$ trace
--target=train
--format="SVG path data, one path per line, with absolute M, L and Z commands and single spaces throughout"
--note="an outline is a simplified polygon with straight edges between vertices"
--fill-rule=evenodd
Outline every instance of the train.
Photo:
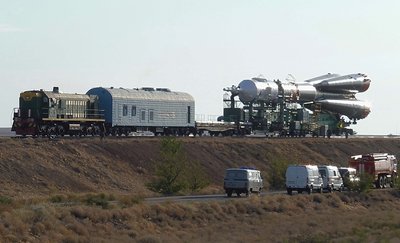
M 238 86 L 233 85 L 225 90 L 223 98 L 224 106 L 224 111 L 217 121 L 208 122 L 200 121 L 195 121 L 195 100 L 189 93 L 173 91 L 167 88 L 158 88 L 148 87 L 129 89 L 96 87 L 89 90 L 85 94 L 61 93 L 58 87 L 54 87 L 52 91 L 38 90 L 31 90 L 20 93 L 18 108 L 14 108 L 12 130 L 19 136 L 95 136 L 126 136 L 139 132 L 149 132 L 155 135 L 174 135 L 187 136 L 191 135 L 234 136 L 253 135 L 258 132 L 264 136 L 273 134 L 280 136 L 325 136 L 345 134 L 353 134 L 353 130 L 348 128 L 352 122 L 344 120 L 343 116 L 355 121 L 365 118 L 370 112 L 370 106 L 366 103 L 355 98 L 355 93 L 367 91 L 371 81 L 365 74 L 355 74 L 342 76 L 335 74 L 328 74 L 298 83 L 256 78 L 241 81 Z

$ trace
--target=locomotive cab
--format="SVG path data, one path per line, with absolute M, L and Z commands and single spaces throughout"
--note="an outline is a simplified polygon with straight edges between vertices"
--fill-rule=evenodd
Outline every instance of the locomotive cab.
M 43 96 L 42 91 L 25 91 L 20 94 L 19 103 L 19 108 L 14 108 L 14 115 L 13 120 L 12 131 L 15 131 L 17 135 L 35 135 L 37 132 L 37 121 L 42 119 L 42 110 L 46 105 L 44 101 L 48 99 Z

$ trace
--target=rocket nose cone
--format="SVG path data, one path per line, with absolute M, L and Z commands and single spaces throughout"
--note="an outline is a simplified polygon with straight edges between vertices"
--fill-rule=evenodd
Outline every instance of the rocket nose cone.
M 364 118 L 368 116 L 370 114 L 371 110 L 371 108 L 370 107 L 366 107 L 364 110 Z
M 364 92 L 369 89 L 371 81 L 370 79 L 365 79 L 364 78 L 363 83 L 360 90 L 358 91 L 360 92 Z
M 368 104 L 366 105 L 365 105 L 359 114 L 360 114 L 359 117 L 360 115 L 359 119 L 363 119 L 367 117 L 370 113 L 371 112 L 371 108 L 369 104 Z

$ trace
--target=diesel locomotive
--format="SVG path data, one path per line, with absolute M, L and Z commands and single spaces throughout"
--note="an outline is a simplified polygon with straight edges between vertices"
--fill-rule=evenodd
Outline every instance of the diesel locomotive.
M 12 129 L 18 135 L 26 136 L 28 135 L 35 136 L 46 135 L 50 136 L 57 135 L 84 135 L 91 134 L 93 135 L 100 134 L 104 126 L 104 115 L 98 107 L 98 97 L 93 95 L 60 93 L 58 87 L 54 87 L 52 91 L 36 90 L 21 92 L 19 100 L 19 108 L 14 108 L 14 115 Z

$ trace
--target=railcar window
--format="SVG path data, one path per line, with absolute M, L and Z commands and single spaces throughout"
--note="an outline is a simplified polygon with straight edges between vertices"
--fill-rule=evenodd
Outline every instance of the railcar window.
M 123 116 L 127 116 L 128 114 L 128 106 L 127 105 L 123 105 Z
M 149 121 L 153 121 L 154 119 L 154 111 L 153 110 L 149 110 Z
M 141 121 L 145 121 L 146 119 L 146 111 L 145 110 L 141 110 Z
M 131 111 L 131 116 L 136 116 L 136 106 L 132 106 Z

